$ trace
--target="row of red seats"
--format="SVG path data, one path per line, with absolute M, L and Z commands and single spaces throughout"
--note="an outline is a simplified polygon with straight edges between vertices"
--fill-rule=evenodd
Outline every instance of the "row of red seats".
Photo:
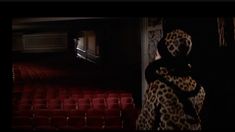
M 78 87 L 66 85 L 62 86 L 54 85 L 42 84 L 40 85 L 25 85 L 20 87 L 18 86 L 14 86 L 13 89 L 13 97 L 24 98 L 48 98 L 70 98 L 68 97 L 77 98 L 84 98 L 105 97 L 103 98 L 110 97 L 132 97 L 132 93 L 128 91 L 120 90 L 107 90 L 95 88 L 85 87 Z M 91 89 L 93 90 L 88 90 Z
M 50 130 L 54 129 L 65 130 L 70 130 L 75 129 L 73 130 L 86 129 L 116 129 L 120 128 L 133 129 L 135 128 L 136 112 L 138 112 L 134 109 L 130 111 L 126 111 L 122 114 L 121 115 L 120 111 L 114 110 L 109 110 L 101 111 L 91 110 L 86 112 L 82 111 L 35 111 L 31 113 L 32 112 L 22 111 L 16 111 L 13 113 L 12 126 L 13 128 L 18 129 L 41 129 Z
M 57 116 L 59 117 L 53 117 L 49 119 L 50 118 L 44 117 L 38 117 L 31 119 L 33 118 L 23 117 L 14 117 L 13 120 L 13 124 L 12 128 L 15 130 L 67 130 L 84 130 L 89 129 L 93 130 L 102 129 L 122 129 L 123 127 L 123 122 L 121 118 L 115 117 L 102 118 L 100 117 L 90 117 L 86 118 L 78 117 L 74 116 L 76 117 L 65 118 L 67 117 Z
M 83 95 L 88 94 L 96 96 L 98 95 L 107 97 L 111 95 L 114 96 L 114 95 L 117 96 L 121 97 L 124 96 L 131 96 L 133 95 L 129 92 L 124 90 L 106 90 L 99 88 L 85 87 L 81 87 L 65 85 L 60 85 L 44 84 L 31 84 L 33 85 L 26 84 L 28 85 L 18 86 L 19 85 L 14 86 L 13 91 L 13 93 L 24 94 L 33 94 L 31 95 L 42 94 L 49 95 L 58 94 L 56 95 L 64 94 L 72 96 L 73 95 Z
M 13 67 L 14 72 L 17 78 L 15 79 L 21 79 L 25 81 L 30 80 L 38 80 L 48 78 L 46 79 L 50 78 L 54 78 L 61 74 L 60 70 L 57 70 L 46 67 L 40 67 L 35 65 L 29 64 L 24 64 L 22 65 L 18 64 L 14 64 Z
M 74 109 L 88 109 L 92 108 L 97 109 L 120 109 L 135 108 L 135 106 L 134 99 L 131 97 L 121 97 L 121 99 L 116 97 L 110 97 L 106 98 L 91 98 L 93 99 L 85 98 L 80 98 L 76 100 L 72 98 L 64 99 L 48 99 L 50 100 L 42 99 L 32 99 L 34 100 L 28 99 L 22 99 L 14 103 L 13 104 L 14 109 L 28 110 L 35 109 L 62 109 L 67 110 Z
M 66 98 L 70 98 L 72 97 L 73 99 L 82 98 L 94 98 L 101 97 L 105 98 L 110 97 L 120 97 L 118 98 L 125 97 L 132 97 L 132 94 L 130 93 L 124 93 L 120 94 L 116 93 L 107 93 L 109 94 L 101 93 L 97 93 L 93 94 L 87 93 L 71 93 L 73 94 L 67 93 L 58 93 L 54 92 L 48 93 L 42 93 L 38 92 L 36 93 L 23 93 L 13 94 L 19 97 L 18 98 L 18 99 L 25 98 L 32 98 L 30 99 L 37 98 L 44 98 L 49 99 L 58 98 L 62 99 Z
M 13 116 L 26 116 L 30 117 L 45 116 L 51 117 L 52 116 L 67 116 L 65 117 L 74 116 L 82 116 L 84 117 L 88 115 L 99 116 L 120 116 L 120 118 L 123 114 L 124 113 L 128 111 L 133 111 L 136 109 L 131 109 L 124 111 L 119 110 L 115 109 L 105 109 L 101 110 L 91 109 L 85 111 L 79 110 L 53 110 L 47 109 L 45 110 L 13 110 L 12 113 Z

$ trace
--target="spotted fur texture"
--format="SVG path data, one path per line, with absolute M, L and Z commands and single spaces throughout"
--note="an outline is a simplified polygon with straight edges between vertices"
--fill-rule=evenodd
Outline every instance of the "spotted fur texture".
M 203 87 L 197 84 L 198 82 L 189 74 L 191 66 L 187 66 L 187 63 L 180 63 L 177 68 L 173 68 L 172 64 L 178 64 L 176 63 L 168 63 L 168 65 L 160 65 L 157 64 L 157 68 L 154 68 L 152 64 L 146 69 L 146 73 L 151 77 L 146 76 L 146 79 L 149 84 L 145 92 L 144 98 L 144 102 L 139 116 L 137 119 L 136 124 L 137 130 L 201 130 L 201 121 L 199 115 L 202 108 L 205 97 L 205 92 Z M 170 54 L 170 56 L 165 56 L 162 58 L 167 59 L 166 57 L 176 58 L 182 56 L 186 56 L 190 53 L 192 46 L 191 36 L 181 30 L 178 29 L 168 33 L 163 37 L 162 46 L 165 46 L 167 50 Z M 195 111 L 195 115 L 193 116 L 186 111 L 185 109 L 188 104 L 186 106 L 185 102 L 182 102 L 182 97 L 179 96 L 169 84 L 163 81 L 157 77 L 159 77 L 163 78 L 172 84 L 172 83 L 177 86 L 179 91 L 182 91 L 182 93 L 189 93 L 193 92 L 197 93 L 192 96 L 187 96 L 186 100 L 190 102 L 191 110 Z M 159 60 L 155 62 L 163 62 L 165 61 Z M 148 68 L 153 69 L 155 70 L 149 70 Z M 198 90 L 197 85 L 200 86 Z M 155 78 L 155 74 L 158 75 Z M 183 74 L 178 74 L 179 72 Z
M 191 36 L 189 35 L 185 32 L 179 29 L 177 29 L 169 33 L 167 33 L 165 39 L 164 37 L 165 43 L 164 43 L 166 46 L 168 51 L 171 55 L 171 56 L 175 57 L 183 55 L 188 55 L 190 53 L 192 46 Z
M 136 123 L 137 125 L 137 129 L 142 130 L 201 130 L 200 120 L 194 123 L 190 123 L 191 121 L 194 122 L 196 119 L 185 113 L 183 108 L 183 104 L 179 100 L 177 96 L 169 86 L 163 82 L 157 80 L 153 81 L 155 82 L 150 83 L 148 88 L 145 94 L 143 107 L 139 116 Z M 196 82 L 192 77 L 188 76 L 182 77 L 171 75 L 166 68 L 162 67 L 155 72 L 160 75 L 166 79 L 172 82 L 180 88 L 180 90 L 189 92 L 194 90 L 196 87 Z M 193 105 L 195 109 L 198 115 L 202 107 L 205 96 L 205 92 L 202 86 L 198 93 L 194 96 L 189 98 Z

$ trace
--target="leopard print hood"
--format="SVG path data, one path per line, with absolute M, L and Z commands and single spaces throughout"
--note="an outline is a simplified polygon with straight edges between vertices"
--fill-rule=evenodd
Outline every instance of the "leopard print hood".
M 188 64 L 190 63 L 188 59 L 190 59 L 188 57 L 192 48 L 192 43 L 191 36 L 184 31 L 180 29 L 176 29 L 168 33 L 162 38 L 158 44 L 158 51 L 161 57 L 161 62 L 163 65 L 156 64 L 159 65 L 155 67 L 167 67 L 168 70 L 172 72 L 171 73 L 177 76 L 188 76 L 191 70 L 189 69 Z M 151 71 L 154 72 L 155 74 L 155 71 Z
M 193 80 L 190 75 L 190 71 L 191 71 L 188 65 L 187 58 L 192 48 L 192 43 L 191 36 L 184 31 L 180 29 L 176 29 L 166 34 L 162 39 L 163 39 L 162 43 L 160 43 L 162 49 L 158 49 L 164 51 L 164 49 L 166 50 L 167 54 L 167 55 L 162 52 L 160 52 L 163 56 L 163 60 L 164 58 L 169 61 L 167 62 L 169 66 L 159 66 L 159 68 L 155 71 L 158 75 L 162 76 L 168 80 L 168 81 L 172 82 L 176 85 L 183 90 L 190 91 L 194 89 L 196 84 L 196 82 L 191 80 Z M 183 73 L 181 74 L 175 75 L 174 73 Z M 170 60 L 167 58 L 171 58 Z
M 161 57 L 166 58 L 173 58 L 184 57 L 188 56 L 192 48 L 192 43 L 191 36 L 182 30 L 181 29 L 177 29 L 168 33 L 162 38 L 158 44 L 158 50 L 161 56 Z

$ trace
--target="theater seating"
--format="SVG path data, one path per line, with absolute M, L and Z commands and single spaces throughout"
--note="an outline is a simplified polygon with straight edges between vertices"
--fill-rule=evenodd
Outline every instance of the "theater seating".
M 112 90 L 112 88 L 106 89 L 98 88 L 80 87 L 71 85 L 63 85 L 55 83 L 44 83 L 43 81 L 46 77 L 50 82 L 50 78 L 54 78 L 51 80 L 56 80 L 57 73 L 52 70 L 40 68 L 35 70 L 29 66 L 23 66 L 19 65 L 13 69 L 17 71 L 15 77 L 19 82 L 23 80 L 25 82 L 14 85 L 12 92 L 13 96 L 12 103 L 12 128 L 15 130 L 32 130 L 36 131 L 45 130 L 94 130 L 98 130 L 135 129 L 135 121 L 137 117 L 137 112 L 138 110 L 135 105 L 135 101 L 131 92 L 123 90 Z M 38 83 L 29 83 L 33 80 Z
M 43 130 L 84 130 L 89 129 L 93 130 L 101 129 L 99 130 L 112 129 L 124 129 L 126 128 L 131 129 L 135 128 L 134 124 L 135 124 L 136 115 L 134 115 L 136 109 L 134 101 L 132 94 L 127 92 L 125 93 L 118 91 L 104 91 L 96 90 L 92 91 L 83 89 L 75 90 L 67 88 L 62 88 L 56 89 L 56 86 L 51 88 L 45 85 L 43 91 L 38 89 L 43 88 L 39 86 L 35 87 L 33 91 L 28 89 L 33 86 L 32 85 L 19 89 L 17 89 L 17 92 L 22 94 L 21 95 L 18 100 L 11 104 L 14 106 L 13 113 L 14 122 L 11 126 L 15 129 L 26 130 L 24 129 Z M 16 119 L 21 120 L 26 120 L 21 123 L 23 124 L 18 124 Z M 23 117 L 25 118 L 18 118 Z

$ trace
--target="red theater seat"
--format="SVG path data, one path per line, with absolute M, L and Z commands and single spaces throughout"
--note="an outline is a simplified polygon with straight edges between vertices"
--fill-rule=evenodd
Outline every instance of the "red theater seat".
M 105 98 L 101 98 L 97 97 L 99 98 L 93 98 L 92 101 L 93 105 L 96 104 L 101 104 L 106 105 Z
M 106 98 L 108 96 L 104 93 L 95 93 L 94 96 L 94 98 Z
M 134 109 L 135 103 L 134 105 L 134 101 L 132 97 L 121 97 L 120 101 L 121 103 L 122 109 L 127 109 L 125 108 L 133 107 Z
M 76 104 L 76 101 L 72 98 L 66 98 L 68 99 L 64 99 L 63 102 L 65 104 Z
M 78 110 L 82 111 L 86 111 L 92 108 L 90 104 L 78 104 Z
M 83 98 L 85 98 L 92 99 L 94 96 L 94 94 L 93 94 L 85 93 L 87 94 L 83 94 Z
M 94 98 L 93 97 L 92 102 L 93 109 L 99 110 L 103 110 L 106 109 L 106 103 L 104 98 Z
M 77 108 L 76 104 L 64 104 L 63 106 L 63 110 L 67 111 L 76 110 L 77 110 Z
M 123 93 L 124 92 L 120 93 L 120 97 L 131 97 L 132 99 L 132 93 L 127 93 L 125 92 Z
M 82 98 L 78 99 L 78 109 L 81 110 L 87 110 L 91 108 L 91 103 L 89 98 Z
M 117 104 L 115 103 L 120 104 L 120 98 L 118 97 L 107 97 L 106 100 L 107 104 Z
M 83 95 L 84 94 L 72 94 L 72 99 L 77 100 L 80 98 L 84 98 Z
M 119 98 L 120 94 L 119 96 L 119 93 L 113 92 L 109 92 L 111 93 L 107 93 L 107 97 L 114 97 Z
M 134 102 L 132 97 L 121 97 L 120 102 L 121 100 L 121 104 L 131 103 L 135 103 Z
M 78 100 L 78 104 L 89 104 L 90 106 L 91 103 L 89 98 L 79 98 Z
M 122 110 L 128 110 L 135 109 L 135 104 L 131 103 L 123 103 L 122 105 L 121 103 Z
M 110 109 L 121 109 L 120 104 L 120 99 L 116 97 L 108 97 L 106 100 L 107 104 L 107 108 Z
M 101 111 L 106 109 L 106 105 L 102 104 L 93 104 L 93 108 L 92 106 L 93 109 Z

